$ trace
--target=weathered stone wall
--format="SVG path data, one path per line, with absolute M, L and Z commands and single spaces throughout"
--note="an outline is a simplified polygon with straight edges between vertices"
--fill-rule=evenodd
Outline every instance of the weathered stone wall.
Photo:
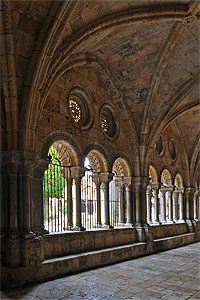
M 91 251 L 117 246 L 133 243 L 137 241 L 136 229 L 115 229 L 110 231 L 104 230 L 100 230 L 84 232 L 74 232 L 59 234 L 54 234 L 44 235 L 42 241 L 43 239 L 44 254 L 45 258 L 62 255 L 68 255 Z
M 77 67 L 77 71 L 71 71 L 62 76 L 50 90 L 44 107 L 42 116 L 38 126 L 38 153 L 40 156 L 45 140 L 56 133 L 59 138 L 59 135 L 65 134 L 75 138 L 83 152 L 86 147 L 90 146 L 90 149 L 97 147 L 101 147 L 110 159 L 115 153 L 120 152 L 125 156 L 127 156 L 130 162 L 134 164 L 133 154 L 135 149 L 133 142 L 129 137 L 126 125 L 127 121 L 123 120 L 123 116 L 124 112 L 114 105 L 112 95 L 110 94 L 110 90 L 106 90 L 97 73 L 91 68 L 86 68 L 80 71 Z M 86 131 L 81 130 L 73 121 L 70 117 L 68 104 L 67 100 L 72 87 L 79 87 L 85 90 L 91 100 L 91 107 L 94 120 L 90 129 Z M 119 124 L 119 136 L 113 141 L 106 138 L 101 129 L 100 118 L 100 109 L 105 102 L 113 105 L 115 112 L 116 120 Z
M 2 273 L 2 285 L 10 287 L 30 282 L 50 279 L 62 275 L 68 275 L 90 269 L 130 259 L 168 249 L 180 246 L 200 240 L 198 228 L 200 223 L 196 222 L 192 233 L 187 233 L 187 224 L 172 224 L 160 226 L 152 226 L 149 230 L 149 235 L 144 242 L 140 242 L 136 236 L 136 232 L 135 228 L 127 228 L 112 230 L 108 230 L 84 232 L 77 232 L 58 234 L 44 235 L 41 239 L 36 238 L 35 240 L 25 241 L 25 248 L 24 259 L 22 263 L 14 267 L 2 265 L 1 271 Z M 148 238 L 152 235 L 153 239 Z M 92 242 L 92 248 L 90 244 Z

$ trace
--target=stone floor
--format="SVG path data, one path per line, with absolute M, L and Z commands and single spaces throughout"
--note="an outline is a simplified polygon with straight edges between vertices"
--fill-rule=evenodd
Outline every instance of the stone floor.
M 119 300 L 124 299 L 128 300 L 135 299 L 140 300 L 144 299 L 153 300 L 159 299 L 168 300 L 178 300 L 189 299 L 193 300 L 200 299 L 200 243 L 196 243 L 187 246 L 140 258 L 127 261 L 110 266 L 97 269 L 75 275 L 65 277 L 44 283 L 30 285 L 22 288 L 8 289 L 1 292 L 1 299 L 39 300 L 66 299 L 79 300 L 83 299 L 100 300 Z

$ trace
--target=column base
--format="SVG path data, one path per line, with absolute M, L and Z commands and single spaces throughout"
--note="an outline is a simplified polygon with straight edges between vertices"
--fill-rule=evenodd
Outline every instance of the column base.
M 36 235 L 34 232 L 30 231 L 22 231 L 22 232 L 21 236 L 26 239 L 33 239 L 37 236 Z
M 150 226 L 146 227 L 147 226 L 143 226 L 141 227 L 136 227 L 136 232 L 138 241 L 142 242 L 146 242 L 149 238 L 150 237 L 149 234 L 151 231 Z
M 167 224 L 173 224 L 174 223 L 173 220 L 167 220 Z
M 105 229 L 114 229 L 114 227 L 112 225 L 104 224 L 100 226 L 102 227 L 100 228 Z
M 153 223 L 153 221 L 147 221 L 147 225 L 148 224 L 151 226 Z
M 151 226 L 147 223 L 135 223 L 135 227 L 142 228 L 148 228 Z
M 72 225 L 67 225 L 67 227 L 62 228 L 66 231 L 70 231 L 73 230 L 73 225 L 71 224 Z
M 126 223 L 124 222 L 119 222 L 118 225 L 118 227 L 125 227 Z
M 44 228 L 44 226 L 40 227 L 36 227 L 32 228 L 33 233 L 37 235 L 35 236 L 41 236 L 45 234 L 49 234 L 49 231 L 48 230 Z
M 177 223 L 184 223 L 186 221 L 183 219 L 179 220 L 177 220 Z
M 72 228 L 70 229 L 73 231 L 86 231 L 86 229 L 81 225 L 77 225 Z
M 154 225 L 161 225 L 161 222 L 159 221 L 155 221 L 151 224 Z
M 173 220 L 174 225 L 175 224 L 178 223 L 178 220 Z
M 166 224 L 167 222 L 167 220 L 161 220 L 161 224 Z
M 135 227 L 135 224 L 133 223 L 126 223 L 124 227 L 128 228 L 132 228 Z

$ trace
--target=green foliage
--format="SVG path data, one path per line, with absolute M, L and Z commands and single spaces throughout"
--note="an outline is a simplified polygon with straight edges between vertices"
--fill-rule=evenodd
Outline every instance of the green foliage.
M 55 198 L 59 199 L 64 197 L 64 189 L 66 184 L 66 180 L 63 175 L 62 172 L 63 167 L 62 166 L 61 160 L 57 151 L 51 146 L 49 150 L 48 156 L 51 155 L 51 162 L 48 167 L 44 174 L 43 183 L 43 198 L 45 203 L 48 198 Z

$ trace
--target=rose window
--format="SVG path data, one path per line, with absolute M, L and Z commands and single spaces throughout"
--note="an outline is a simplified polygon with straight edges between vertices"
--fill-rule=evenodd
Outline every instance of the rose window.
M 103 114 L 101 114 L 101 126 L 103 131 L 106 132 L 108 131 L 109 126 L 108 121 L 105 115 Z
M 77 124 L 80 120 L 81 118 L 81 108 L 77 101 L 73 100 L 74 99 L 70 99 L 69 103 L 69 107 L 71 111 L 71 114 L 73 119 Z

